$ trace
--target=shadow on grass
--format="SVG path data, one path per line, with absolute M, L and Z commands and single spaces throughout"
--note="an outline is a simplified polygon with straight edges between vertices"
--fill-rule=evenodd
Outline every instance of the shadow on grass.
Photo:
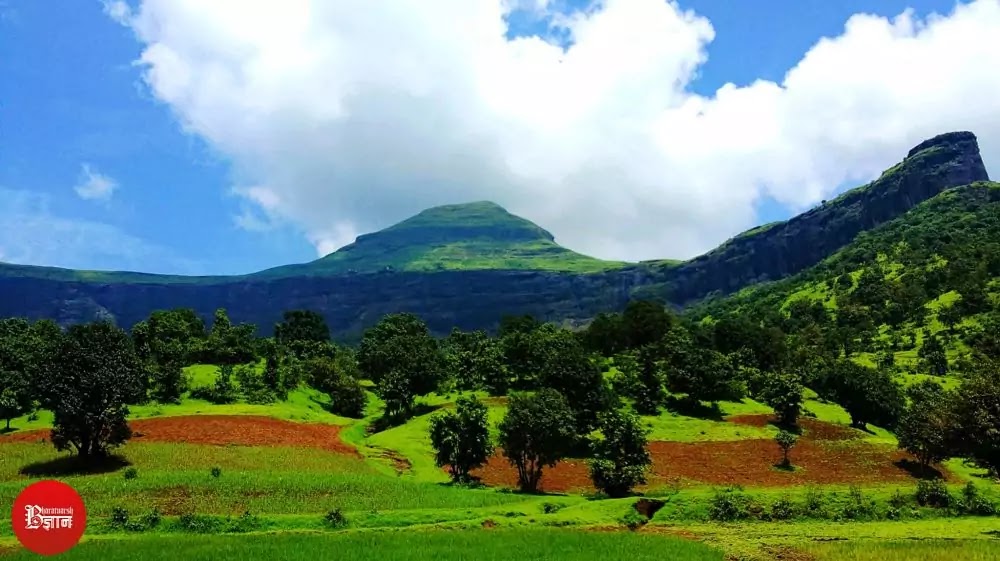
M 908 459 L 900 459 L 893 464 L 906 471 L 913 477 L 917 479 L 931 480 L 936 479 L 942 479 L 943 475 L 939 470 L 931 466 L 923 466 L 918 462 Z
M 670 411 L 681 415 L 703 419 L 717 421 L 723 421 L 725 417 L 717 402 L 707 405 L 699 401 L 695 401 L 687 399 L 671 397 L 666 404 L 666 408 Z
M 772 465 L 774 469 L 785 472 L 792 473 L 798 470 L 793 464 L 789 463 L 781 462 Z
M 75 475 L 100 474 L 113 472 L 132 465 L 127 459 L 117 455 L 112 455 L 106 457 L 83 460 L 76 456 L 65 456 L 48 461 L 32 463 L 23 467 L 19 470 L 19 474 L 31 477 L 45 477 Z
M 11 433 L 18 431 L 17 427 L 3 427 L 5 428 L 0 428 L 0 435 L 3 435 Z
M 389 416 L 384 415 L 373 421 L 369 424 L 367 431 L 369 435 L 384 431 L 404 424 L 413 418 L 427 414 L 435 411 L 441 409 L 441 405 L 432 405 L 421 403 L 416 403 L 409 413 Z

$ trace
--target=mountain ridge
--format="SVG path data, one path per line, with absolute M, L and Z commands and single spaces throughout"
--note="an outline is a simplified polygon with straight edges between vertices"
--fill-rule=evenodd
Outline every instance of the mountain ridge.
M 234 277 L 186 277 L 80 271 L 0 265 L 0 314 L 52 318 L 64 323 L 107 317 L 129 326 L 155 309 L 188 306 L 207 319 L 217 307 L 227 307 L 233 320 L 254 322 L 266 330 L 286 309 L 307 308 L 323 312 L 337 337 L 351 337 L 386 312 L 409 311 L 423 315 L 433 330 L 447 333 L 454 325 L 464 329 L 493 328 L 503 314 L 531 313 L 544 320 L 582 322 L 599 312 L 620 309 L 632 298 L 653 297 L 679 307 L 737 290 L 755 283 L 787 277 L 818 263 L 865 231 L 902 215 L 915 206 L 952 187 L 988 180 L 974 134 L 962 132 L 942 134 L 919 144 L 899 163 L 871 182 L 786 221 L 759 226 L 738 235 L 708 253 L 685 262 L 658 261 L 637 263 L 606 262 L 583 256 L 557 245 L 548 231 L 487 201 L 434 207 L 379 232 L 359 236 L 354 243 L 313 262 Z M 512 248 L 526 252 L 520 261 L 509 258 Z M 364 268 L 351 267 L 360 260 Z

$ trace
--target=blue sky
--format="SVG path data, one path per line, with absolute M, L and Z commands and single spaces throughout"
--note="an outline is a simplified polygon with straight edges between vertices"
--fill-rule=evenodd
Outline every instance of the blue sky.
M 133 63 L 145 49 L 132 30 L 110 19 L 99 1 L 0 0 L 0 218 L 7 226 L 0 226 L 0 260 L 94 269 L 136 269 L 168 273 L 213 274 L 242 273 L 315 258 L 317 251 L 300 229 L 288 223 L 262 232 L 238 227 L 233 218 L 244 210 L 247 201 L 231 192 L 235 173 L 228 155 L 211 147 L 199 135 L 186 132 L 170 106 L 157 98 L 143 82 L 142 69 Z M 926 0 L 721 2 L 717 0 L 686 0 L 679 4 L 711 20 L 716 37 L 707 47 L 709 59 L 689 89 L 709 97 L 727 81 L 742 87 L 760 78 L 779 82 L 820 37 L 841 34 L 848 17 L 860 11 L 893 17 L 909 6 L 920 15 L 951 10 L 953 1 Z M 790 212 L 772 199 L 759 204 L 759 223 L 786 217 Z M 514 23 L 522 34 L 538 32 L 538 26 L 525 19 Z

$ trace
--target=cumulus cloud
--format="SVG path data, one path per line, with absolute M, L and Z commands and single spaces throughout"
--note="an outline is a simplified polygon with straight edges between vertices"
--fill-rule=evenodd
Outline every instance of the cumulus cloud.
M 146 0 L 123 16 L 145 47 L 140 59 L 150 91 L 174 110 L 185 130 L 202 137 L 233 160 L 237 193 L 270 220 L 295 223 L 322 254 L 351 241 L 356 233 L 378 229 L 431 205 L 490 199 L 545 226 L 566 246 L 602 257 L 632 259 L 691 256 L 754 224 L 755 206 L 765 195 L 797 211 L 829 196 L 839 184 L 868 180 L 899 159 L 916 143 L 939 132 L 967 129 L 979 134 L 988 165 L 1000 163 L 1000 73 L 987 71 L 1000 66 L 1000 0 L 978 0 L 921 20 L 908 11 L 890 19 L 868 15 L 852 16 L 839 36 L 819 40 L 779 84 L 762 80 L 746 86 L 726 85 L 710 96 L 695 95 L 690 88 L 715 33 L 709 20 L 665 0 L 602 0 L 576 12 L 563 9 L 561 2 L 538 0 L 370 0 L 363 5 L 344 1 Z M 507 19 L 516 8 L 549 23 L 547 36 L 508 37 Z
M 112 178 L 94 169 L 90 164 L 82 164 L 80 174 L 76 186 L 73 188 L 79 197 L 86 200 L 94 200 L 109 201 L 120 184 Z
M 196 263 L 179 257 L 170 250 L 127 233 L 118 228 L 108 224 L 62 216 L 52 211 L 49 196 L 35 192 L 0 187 L 0 238 L 4 245 L 0 250 L 0 260 L 20 264 L 92 269 L 97 264 L 101 269 L 190 274 L 202 273 L 203 268 Z

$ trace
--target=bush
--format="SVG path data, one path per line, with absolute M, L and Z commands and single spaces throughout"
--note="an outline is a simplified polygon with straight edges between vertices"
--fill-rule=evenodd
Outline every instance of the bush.
M 808 516 L 818 518 L 824 518 L 828 515 L 827 508 L 827 498 L 821 491 L 811 488 L 807 488 L 803 504 L 803 513 Z
M 155 506 L 152 510 L 141 519 L 141 523 L 144 529 L 152 529 L 157 527 L 160 523 L 162 519 L 161 513 Z
M 732 521 L 743 520 L 751 518 L 751 512 L 752 500 L 738 487 L 730 487 L 723 490 L 716 490 L 710 502 L 709 511 L 709 519 L 724 522 Z
M 552 514 L 557 512 L 562 509 L 564 505 L 553 503 L 546 502 L 542 506 L 544 514 Z
M 635 510 L 630 509 L 621 519 L 621 523 L 626 526 L 630 530 L 636 530 L 644 525 L 648 522 L 648 519 Z
M 207 516 L 197 515 L 193 513 L 185 513 L 178 518 L 177 525 L 180 530 L 195 533 L 217 533 L 220 529 L 220 520 L 213 517 Z
M 796 516 L 794 504 L 787 496 L 783 496 L 771 505 L 770 518 L 773 520 L 790 520 Z
M 123 528 L 129 523 L 129 515 L 127 510 L 122 507 L 113 507 L 109 523 L 113 528 Z
M 932 480 L 923 480 L 919 481 L 915 495 L 915 499 L 920 506 L 928 506 L 936 508 L 947 508 L 953 505 L 954 499 L 949 492 L 943 480 L 937 479 Z
M 964 513 L 979 516 L 991 516 L 997 513 L 996 506 L 990 501 L 980 495 L 978 489 L 972 481 L 969 481 L 963 489 L 962 493 L 962 497 L 959 501 L 959 509 Z
M 239 518 L 234 521 L 231 521 L 225 531 L 233 533 L 244 533 L 260 529 L 263 525 L 261 520 L 256 516 L 247 511 L 245 511 Z
M 861 488 L 855 485 L 850 488 L 847 501 L 842 507 L 836 518 L 847 520 L 853 520 L 872 519 L 876 514 L 876 506 L 874 502 L 863 495 Z
M 342 528 L 348 525 L 348 521 L 341 509 L 340 507 L 330 510 L 324 517 L 324 524 L 331 528 Z
M 890 498 L 888 502 L 891 508 L 897 509 L 901 509 L 908 505 L 909 500 L 898 488 Z
M 222 471 L 220 467 L 216 466 L 217 467 L 212 467 L 210 473 L 213 478 L 217 478 L 221 477 Z
M 124 470 L 123 475 L 124 479 L 129 480 L 135 479 L 138 477 L 138 473 L 137 468 L 133 467 L 129 467 Z
M 331 399 L 331 410 L 334 414 L 354 418 L 363 418 L 367 402 L 367 395 L 358 380 L 352 377 L 343 374 L 338 376 L 330 382 L 329 394 Z

